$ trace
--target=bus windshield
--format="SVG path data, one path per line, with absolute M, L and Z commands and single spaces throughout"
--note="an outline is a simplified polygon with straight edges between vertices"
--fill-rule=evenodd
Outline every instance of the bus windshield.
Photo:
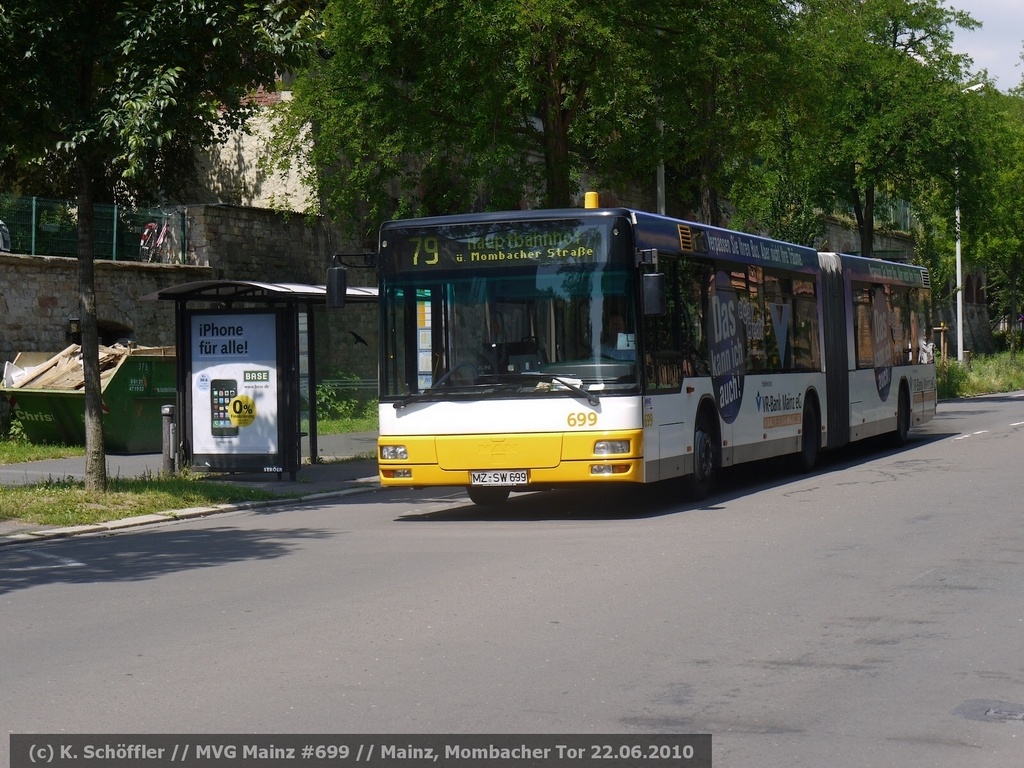
M 605 222 L 582 224 L 560 221 L 543 223 L 558 239 L 557 243 L 534 250 L 534 255 L 495 259 L 497 244 L 487 251 L 467 249 L 468 234 L 429 230 L 388 233 L 382 277 L 382 335 L 384 342 L 380 397 L 404 403 L 410 398 L 598 397 L 602 394 L 638 392 L 636 284 L 632 258 L 625 258 L 628 227 Z M 506 221 L 503 232 L 489 232 L 490 243 L 541 243 L 543 238 L 536 221 L 512 234 Z M 548 256 L 542 251 L 552 249 L 573 254 Z M 478 230 L 472 236 L 479 244 L 486 241 Z

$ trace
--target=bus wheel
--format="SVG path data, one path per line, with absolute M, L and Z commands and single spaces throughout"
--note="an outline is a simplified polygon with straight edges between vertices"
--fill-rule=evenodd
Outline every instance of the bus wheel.
M 815 468 L 820 453 L 821 441 L 821 435 L 820 420 L 816 406 L 813 402 L 806 402 L 803 412 L 801 449 L 796 455 L 796 467 L 799 472 L 805 473 L 810 472 Z
M 689 489 L 691 497 L 698 500 L 703 499 L 709 494 L 714 484 L 717 461 L 717 448 L 715 434 L 706 412 L 701 412 L 697 418 L 694 435 L 694 462 L 693 473 L 689 479 Z
M 509 498 L 510 492 L 509 488 L 495 487 L 469 486 L 467 489 L 469 497 L 476 505 L 488 507 L 492 507 L 501 506 Z
M 904 446 L 907 442 L 911 424 L 911 413 L 909 393 L 905 385 L 901 385 L 900 390 L 898 404 L 896 429 L 893 431 L 892 436 L 893 443 L 898 447 Z

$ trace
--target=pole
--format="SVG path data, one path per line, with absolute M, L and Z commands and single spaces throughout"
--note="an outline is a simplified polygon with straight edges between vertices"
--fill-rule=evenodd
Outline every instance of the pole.
M 963 318 L 963 283 L 961 249 L 960 201 L 959 196 L 960 191 L 959 182 L 959 167 L 957 163 L 954 170 L 956 187 L 955 192 L 956 200 L 955 219 L 956 273 L 956 313 L 957 349 L 958 361 L 962 364 L 966 359 L 964 347 Z M 984 87 L 984 83 L 975 83 L 960 90 L 964 94 L 980 90 Z
M 959 201 L 959 175 L 957 167 L 955 172 L 957 181 L 957 198 L 955 212 L 955 254 L 956 276 L 956 309 L 957 353 L 959 362 L 963 363 L 965 359 L 963 337 L 963 287 L 962 270 L 960 208 Z
M 658 165 L 656 178 L 657 186 L 657 209 L 659 214 L 666 215 L 666 194 L 665 163 L 662 155 Z M 664 123 L 660 118 L 657 122 L 657 126 L 662 137 L 664 133 Z
M 176 469 L 176 462 L 177 444 L 175 424 L 175 405 L 165 405 L 161 407 L 162 423 L 162 474 L 167 475 L 173 475 Z

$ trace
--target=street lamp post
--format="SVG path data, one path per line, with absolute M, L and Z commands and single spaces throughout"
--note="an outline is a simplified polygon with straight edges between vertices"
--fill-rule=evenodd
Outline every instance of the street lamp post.
M 961 364 L 965 361 L 963 323 L 963 283 L 961 245 L 961 233 L 959 166 L 957 165 L 954 170 L 955 174 L 955 204 L 955 257 L 956 279 L 956 308 L 957 352 L 958 360 Z M 963 89 L 960 93 L 967 93 L 979 90 L 984 87 L 984 83 L 976 83 Z
M 961 220 L 959 198 L 959 171 L 958 166 L 955 170 L 956 189 L 955 226 L 955 233 L 956 309 L 957 354 L 959 363 L 963 363 L 965 359 L 963 337 L 963 291 L 962 268 L 961 239 Z

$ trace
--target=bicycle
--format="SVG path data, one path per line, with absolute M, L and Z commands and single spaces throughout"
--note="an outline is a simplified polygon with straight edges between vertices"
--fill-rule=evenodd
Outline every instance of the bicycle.
M 154 222 L 150 222 L 145 225 L 141 233 L 139 259 L 151 263 L 156 262 L 161 263 L 165 261 L 165 256 L 168 228 L 168 221 L 164 216 L 161 228 Z

